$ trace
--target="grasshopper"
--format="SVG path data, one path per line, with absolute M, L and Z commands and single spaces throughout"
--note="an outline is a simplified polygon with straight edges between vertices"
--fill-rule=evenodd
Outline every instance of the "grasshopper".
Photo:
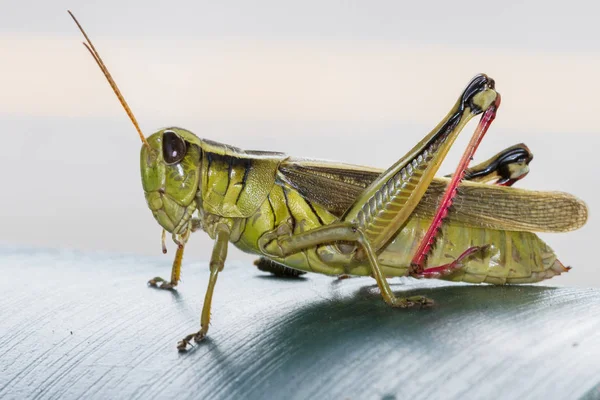
M 142 184 L 148 207 L 163 230 L 163 250 L 165 231 L 170 233 L 177 247 L 170 281 L 157 277 L 150 280 L 149 285 L 170 290 L 178 284 L 184 250 L 191 233 L 202 229 L 215 241 L 209 265 L 210 275 L 200 320 L 200 330 L 187 336 L 176 345 L 180 351 L 185 351 L 192 341 L 199 342 L 207 336 L 213 294 L 218 275 L 224 268 L 229 243 L 246 252 L 259 255 L 258 268 L 276 273 L 293 271 L 314 272 L 329 275 L 371 276 L 375 279 L 384 301 L 393 307 L 431 306 L 433 301 L 423 296 L 396 297 L 386 278 L 404 276 L 502 285 L 537 282 L 569 271 L 555 256 L 555 252 L 533 232 L 565 232 L 580 228 L 587 221 L 587 208 L 584 202 L 567 193 L 532 191 L 513 188 L 513 184 L 528 173 L 532 154 L 524 144 L 516 145 L 469 169 L 468 165 L 479 144 L 495 117 L 501 99 L 493 79 L 483 74 L 475 76 L 468 84 L 448 113 L 431 132 L 387 170 L 334 162 L 295 158 L 277 152 L 247 151 L 198 137 L 188 130 L 177 127 L 164 128 L 147 137 L 143 135 L 134 116 L 87 34 L 69 11 L 86 40 L 84 44 L 99 66 L 135 127 L 142 142 L 140 161 Z M 480 114 L 481 119 L 453 175 L 441 178 L 435 175 L 457 136 L 469 121 Z

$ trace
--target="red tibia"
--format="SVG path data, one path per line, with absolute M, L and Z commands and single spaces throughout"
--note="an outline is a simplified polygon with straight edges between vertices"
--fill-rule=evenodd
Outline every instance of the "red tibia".
M 426 257 L 434 243 L 438 231 L 441 227 L 443 220 L 446 216 L 456 194 L 459 183 L 463 180 L 465 172 L 478 146 L 489 127 L 495 118 L 497 109 L 500 104 L 500 95 L 498 94 L 495 104 L 491 106 L 483 115 L 477 128 L 463 155 L 438 207 L 437 211 L 427 232 L 420 244 L 418 249 L 413 258 L 412 265 L 417 267 L 418 271 L 422 269 Z

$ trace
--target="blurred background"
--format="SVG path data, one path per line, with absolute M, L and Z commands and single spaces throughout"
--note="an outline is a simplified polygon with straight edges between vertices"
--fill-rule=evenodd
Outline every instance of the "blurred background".
M 160 256 L 160 229 L 145 204 L 139 176 L 139 138 L 94 61 L 81 44 L 82 37 L 65 10 L 71 9 L 91 36 L 147 135 L 165 126 L 182 126 L 203 137 L 245 148 L 280 151 L 296 156 L 327 159 L 386 168 L 436 125 L 474 75 L 483 71 L 495 79 L 503 100 L 499 115 L 483 142 L 475 161 L 480 161 L 513 144 L 524 142 L 535 153 L 531 172 L 517 187 L 571 192 L 586 201 L 591 211 L 587 226 L 572 233 L 541 235 L 573 271 L 543 284 L 600 287 L 597 234 L 599 139 L 598 116 L 600 85 L 600 30 L 596 20 L 600 3 L 589 1 L 416 2 L 400 1 L 220 1 L 20 1 L 0 0 L 0 125 L 1 151 L 0 243 L 5 246 L 57 248 Z M 190 239 L 186 259 L 207 260 L 212 247 L 209 237 L 200 232 Z M 472 121 L 440 170 L 440 175 L 452 172 L 476 123 Z M 169 272 L 174 248 L 170 243 L 170 254 L 164 257 L 165 275 Z M 228 259 L 254 259 L 232 248 Z

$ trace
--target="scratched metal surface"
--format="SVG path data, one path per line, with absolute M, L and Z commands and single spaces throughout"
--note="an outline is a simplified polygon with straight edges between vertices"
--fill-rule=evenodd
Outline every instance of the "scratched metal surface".
M 395 290 L 426 294 L 436 299 L 438 306 L 429 310 L 393 310 L 383 304 L 369 278 L 356 278 L 335 283 L 331 278 L 316 276 L 295 280 L 273 279 L 248 266 L 230 261 L 218 281 L 209 340 L 185 355 L 175 350 L 176 341 L 196 328 L 208 273 L 206 264 L 187 260 L 178 293 L 147 289 L 145 281 L 155 275 L 168 275 L 169 261 L 163 257 L 152 258 L 4 248 L 0 250 L 0 399 L 191 398 L 385 399 L 486 398 L 600 398 L 600 290 L 541 287 L 440 286 L 436 283 L 396 279 Z

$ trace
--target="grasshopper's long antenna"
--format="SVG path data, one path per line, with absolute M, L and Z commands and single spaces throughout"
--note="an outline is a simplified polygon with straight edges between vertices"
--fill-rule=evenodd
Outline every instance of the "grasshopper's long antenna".
M 83 42 L 84 45 L 90 53 L 98 65 L 105 76 L 114 92 L 136 129 L 144 145 L 150 148 L 150 146 L 143 134 L 135 117 L 132 112 L 111 75 L 102 60 L 98 52 L 82 27 L 71 11 L 69 9 L 68 12 L 80 30 L 87 42 Z

